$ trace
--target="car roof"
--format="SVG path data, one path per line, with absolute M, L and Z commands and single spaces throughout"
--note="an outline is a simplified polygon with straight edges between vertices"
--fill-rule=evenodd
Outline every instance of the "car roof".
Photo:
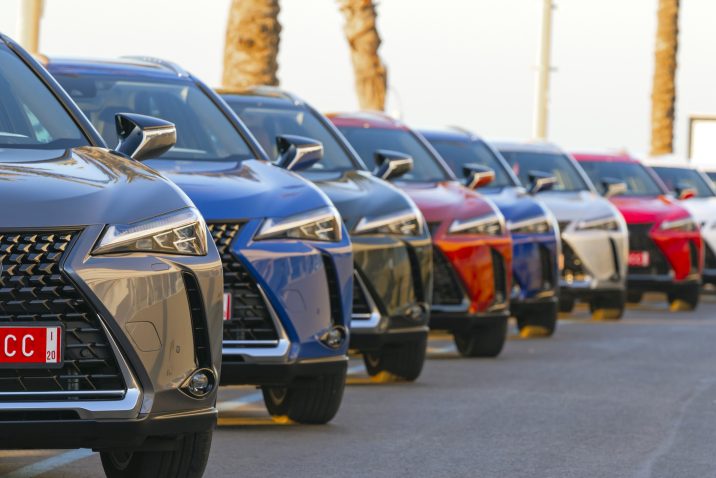
M 579 161 L 602 162 L 614 162 L 635 163 L 639 163 L 639 160 L 625 153 L 619 153 L 615 154 L 609 153 L 595 153 L 573 152 L 572 155 L 575 159 Z
M 381 112 L 363 111 L 352 113 L 329 113 L 325 115 L 338 127 L 355 127 L 383 129 L 392 129 L 409 131 L 409 129 L 404 123 Z
M 214 89 L 219 95 L 227 97 L 243 98 L 256 100 L 259 99 L 272 103 L 282 103 L 286 105 L 301 106 L 305 104 L 303 100 L 297 96 L 289 92 L 278 87 L 265 85 L 260 85 L 243 88 L 235 87 L 219 87 Z
M 567 154 L 558 146 L 551 143 L 535 141 L 495 141 L 490 143 L 493 147 L 499 151 L 524 152 L 562 154 Z
M 457 141 L 462 141 L 466 142 L 475 141 L 484 141 L 481 137 L 465 129 L 457 127 L 449 127 L 451 128 L 440 130 L 426 130 L 422 129 L 418 130 L 425 138 L 430 140 Z
M 113 59 L 72 58 L 58 57 L 50 58 L 44 57 L 44 66 L 54 73 L 105 74 L 118 74 L 149 78 L 172 79 L 186 79 L 190 77 L 188 72 L 175 63 L 151 57 L 125 57 Z

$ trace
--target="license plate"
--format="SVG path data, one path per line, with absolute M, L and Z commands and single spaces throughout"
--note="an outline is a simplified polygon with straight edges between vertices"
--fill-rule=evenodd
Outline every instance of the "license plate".
M 62 327 L 55 325 L 14 324 L 0 326 L 0 367 L 10 368 L 29 367 L 58 367 L 62 365 L 64 340 Z
M 224 320 L 227 321 L 232 319 L 232 298 L 230 293 L 224 293 L 223 306 L 223 308 Z
M 650 263 L 650 255 L 648 251 L 630 251 L 628 258 L 628 265 L 634 267 L 648 267 Z

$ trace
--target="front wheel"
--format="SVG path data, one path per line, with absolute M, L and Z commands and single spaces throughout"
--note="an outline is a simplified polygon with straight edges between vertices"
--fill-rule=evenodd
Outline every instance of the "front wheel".
M 455 331 L 453 334 L 455 344 L 460 354 L 465 357 L 497 357 L 501 352 L 507 339 L 507 318 L 490 319 L 489 323 L 480 325 L 465 331 Z
M 623 316 L 626 305 L 626 299 L 625 294 L 621 291 L 615 291 L 617 292 L 604 293 L 593 298 L 589 304 L 593 320 L 620 320 Z
M 700 285 L 697 283 L 690 284 L 677 286 L 670 292 L 667 295 L 671 312 L 672 311 L 692 311 L 696 309 L 699 303 L 700 295 Z
M 518 327 L 521 337 L 525 338 L 540 337 L 548 337 L 553 335 L 556 328 L 558 313 L 558 302 L 547 302 L 545 303 L 539 303 L 530 305 L 522 310 L 516 317 Z
M 418 339 L 399 344 L 383 347 L 379 352 L 366 352 L 363 357 L 367 372 L 372 377 L 381 377 L 388 381 L 395 381 L 399 380 L 410 381 L 415 381 L 419 376 L 421 372 L 425 361 L 427 345 L 427 333 Z
M 178 447 L 173 450 L 164 450 L 104 451 L 100 453 L 101 462 L 107 478 L 200 478 L 203 474 L 208 460 L 211 444 L 213 429 L 200 432 L 178 436 Z
M 263 398 L 268 411 L 274 419 L 287 418 L 294 422 L 305 424 L 325 424 L 334 418 L 340 406 L 345 386 L 346 371 L 334 374 L 325 375 L 300 382 L 291 387 L 262 387 Z

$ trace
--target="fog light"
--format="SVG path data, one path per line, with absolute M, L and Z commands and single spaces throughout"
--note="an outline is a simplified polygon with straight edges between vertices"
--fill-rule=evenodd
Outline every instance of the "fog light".
M 185 383 L 185 385 L 181 388 L 188 394 L 196 398 L 201 398 L 209 394 L 214 389 L 215 383 L 215 377 L 213 372 L 208 369 L 201 369 L 194 372 Z
M 340 347 L 347 338 L 346 332 L 344 328 L 340 326 L 333 326 L 330 330 L 323 334 L 320 338 L 321 342 L 322 342 L 329 347 L 336 349 Z

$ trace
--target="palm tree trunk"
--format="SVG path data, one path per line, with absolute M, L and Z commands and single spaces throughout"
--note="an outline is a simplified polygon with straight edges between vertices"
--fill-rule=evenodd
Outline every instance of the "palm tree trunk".
M 385 106 L 387 83 L 387 71 L 379 56 L 378 51 L 381 42 L 376 25 L 376 14 L 375 5 L 372 0 L 338 0 L 340 9 L 345 17 L 344 32 L 350 48 L 355 78 L 355 86 L 361 109 L 383 111 Z
M 232 0 L 227 23 L 224 57 L 223 86 L 227 88 L 245 88 L 257 85 L 278 85 L 279 81 L 277 76 L 278 66 L 277 56 L 278 56 L 281 26 L 278 20 L 279 6 L 279 0 Z
M 678 29 L 679 0 L 659 0 L 658 11 L 658 21 L 655 50 L 655 66 L 653 78 L 652 103 L 652 116 L 651 153 L 653 156 L 673 153 L 673 133 L 675 114 L 675 101 L 676 95 L 675 78 L 677 67 Z

